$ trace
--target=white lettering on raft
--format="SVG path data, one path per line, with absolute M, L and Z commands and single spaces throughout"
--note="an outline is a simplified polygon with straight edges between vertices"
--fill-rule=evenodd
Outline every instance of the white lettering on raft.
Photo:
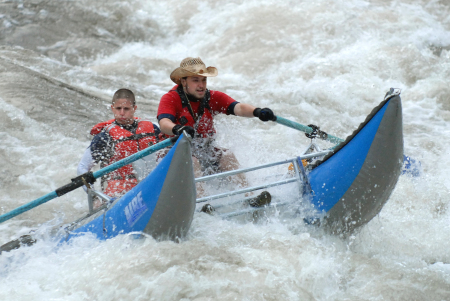
M 148 208 L 147 207 L 143 201 L 141 194 L 141 192 L 139 192 L 131 201 L 125 208 L 124 210 L 126 217 L 127 220 L 130 227 L 134 225 L 139 218 L 146 212 Z

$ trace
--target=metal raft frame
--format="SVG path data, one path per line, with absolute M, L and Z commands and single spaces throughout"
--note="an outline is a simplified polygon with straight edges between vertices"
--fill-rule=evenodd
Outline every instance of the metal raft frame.
M 290 178 L 274 182 L 223 193 L 208 196 L 196 199 L 196 203 L 201 203 L 224 198 L 236 195 L 272 187 L 289 184 L 294 182 L 298 183 L 300 196 L 308 192 L 309 182 L 301 160 L 306 159 L 311 159 L 327 155 L 333 149 L 329 149 L 322 151 L 318 145 L 312 140 L 305 152 L 300 156 L 280 161 L 260 165 L 252 167 L 239 169 L 201 177 L 195 179 L 195 183 L 211 181 L 212 180 L 249 172 L 285 164 L 293 164 L 294 170 L 294 176 Z M 89 184 L 87 185 L 89 214 L 81 219 L 84 219 L 102 210 L 108 209 L 115 200 L 115 198 L 112 199 L 102 192 L 95 190 Z M 257 208 L 249 208 L 241 211 L 228 213 L 223 215 L 225 217 L 229 217 L 247 213 L 259 209 Z M 253 198 L 254 196 L 238 200 L 228 204 L 215 206 L 215 208 L 220 208 L 229 205 L 241 202 L 244 202 Z M 94 200 L 96 199 L 103 200 L 103 204 L 97 208 L 94 209 Z
M 111 204 L 114 200 L 105 194 L 99 191 L 97 191 L 91 188 L 89 188 L 88 191 L 88 199 L 89 213 L 92 214 L 97 212 L 105 207 L 105 204 Z M 104 200 L 104 204 L 95 209 L 93 208 L 93 204 L 96 197 L 100 199 L 100 200 Z
M 298 182 L 300 195 L 305 193 L 304 188 L 305 190 L 304 184 L 309 185 L 305 170 L 301 161 L 304 159 L 310 159 L 324 156 L 333 150 L 321 151 L 319 147 L 312 141 L 303 155 L 294 158 L 247 168 L 239 169 L 201 177 L 195 179 L 195 183 L 209 181 L 211 180 L 248 172 L 279 165 L 292 163 L 294 167 L 295 176 L 291 178 L 275 182 L 257 186 L 250 187 L 229 192 L 212 195 L 196 199 L 196 203 L 200 203 L 232 196 L 266 188 Z M 256 209 L 244 210 L 241 212 L 233 213 L 226 215 L 237 215 L 249 212 Z M 239 201 L 245 201 L 245 199 Z

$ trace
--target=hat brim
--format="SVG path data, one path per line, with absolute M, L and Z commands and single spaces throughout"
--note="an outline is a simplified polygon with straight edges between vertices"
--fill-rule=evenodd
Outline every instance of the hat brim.
M 171 80 L 175 83 L 179 85 L 181 84 L 181 78 L 191 76 L 193 76 L 214 77 L 218 75 L 218 72 L 216 68 L 211 66 L 206 68 L 206 72 L 200 73 L 192 72 L 185 69 L 181 67 L 176 68 L 170 75 Z

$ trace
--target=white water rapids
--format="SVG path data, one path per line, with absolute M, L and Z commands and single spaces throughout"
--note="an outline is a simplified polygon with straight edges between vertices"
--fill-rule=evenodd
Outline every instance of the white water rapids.
M 90 141 L 89 130 L 96 123 L 112 118 L 108 105 L 113 92 L 122 87 L 133 89 L 138 97 L 138 116 L 155 120 L 159 98 L 173 86 L 168 74 L 187 56 L 201 57 L 207 65 L 218 67 L 219 77 L 208 79 L 208 88 L 225 92 L 238 101 L 273 109 L 277 115 L 305 124 L 315 123 L 330 134 L 343 138 L 351 134 L 392 87 L 402 89 L 404 139 L 405 154 L 421 162 L 423 171 L 420 177 L 401 176 L 396 188 L 379 215 L 356 234 L 347 238 L 334 237 L 305 225 L 302 220 L 284 220 L 274 217 L 263 223 L 239 223 L 196 212 L 188 237 L 180 243 L 136 240 L 125 234 L 103 242 L 86 235 L 60 247 L 45 233 L 51 226 L 71 222 L 88 211 L 85 193 L 79 189 L 0 224 L 0 245 L 35 230 L 43 237 L 35 245 L 0 255 L 0 300 L 450 300 L 450 66 L 450 4 L 448 0 L 374 0 L 298 1 L 252 0 L 156 1 L 152 0 L 50 1 L 39 0 L 11 1 L 0 1 L 0 215 L 44 195 L 69 182 L 76 174 L 76 166 Z M 233 150 L 242 166 L 247 167 L 293 157 L 303 152 L 309 141 L 302 133 L 276 124 L 229 116 L 219 116 L 216 121 L 220 145 Z M 326 142 L 320 142 L 321 148 L 330 147 Z

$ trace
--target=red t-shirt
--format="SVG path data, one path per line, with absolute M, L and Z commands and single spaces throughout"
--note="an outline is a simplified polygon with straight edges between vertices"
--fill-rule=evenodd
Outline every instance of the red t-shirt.
M 223 92 L 210 90 L 210 99 L 209 104 L 211 111 L 206 108 L 201 118 L 197 128 L 197 131 L 200 135 L 211 134 L 215 133 L 213 122 L 213 117 L 218 114 L 234 114 L 233 111 L 228 109 L 233 108 L 238 102 Z M 183 108 L 181 99 L 176 90 L 178 86 L 176 86 L 162 97 L 159 104 L 157 115 L 158 120 L 164 118 L 168 118 L 177 124 L 181 124 L 180 119 L 184 116 L 188 122 L 183 125 L 194 127 L 195 122 L 189 111 L 188 107 Z M 200 105 L 200 101 L 195 102 L 191 101 L 190 103 L 193 111 L 198 115 L 198 109 Z

